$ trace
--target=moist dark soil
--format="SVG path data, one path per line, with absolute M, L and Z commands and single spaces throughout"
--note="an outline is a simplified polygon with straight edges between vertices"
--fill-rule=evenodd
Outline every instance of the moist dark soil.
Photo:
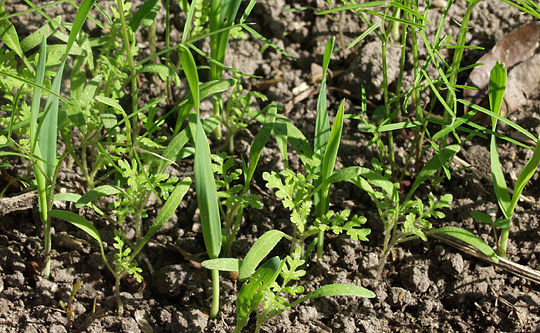
M 230 274 L 221 273 L 221 312 L 217 319 L 210 320 L 208 314 L 212 294 L 210 272 L 199 265 L 206 257 L 194 190 L 190 191 L 174 216 L 147 245 L 146 254 L 152 264 L 153 275 L 142 261 L 145 285 L 125 283 L 122 287 L 125 315 L 117 316 L 114 295 L 114 279 L 102 262 L 96 242 L 83 232 L 64 222 L 54 221 L 52 273 L 49 281 L 33 273 L 40 260 L 43 230 L 36 213 L 36 194 L 14 185 L 0 203 L 0 332 L 231 332 L 235 324 L 235 300 L 242 284 Z M 329 283 L 353 283 L 373 290 L 377 297 L 370 299 L 344 297 L 324 298 L 308 301 L 263 325 L 264 332 L 540 332 L 540 290 L 538 284 L 503 270 L 434 239 L 405 243 L 395 248 L 389 257 L 380 280 L 375 279 L 383 238 L 383 229 L 374 204 L 368 195 L 349 184 L 336 184 L 332 190 L 332 209 L 349 209 L 368 218 L 367 226 L 373 230 L 367 242 L 356 242 L 343 235 L 328 235 L 323 260 L 309 262 L 305 278 L 300 283 L 308 292 Z M 365 87 L 370 111 L 382 104 L 380 43 L 371 35 L 350 50 L 341 49 L 368 28 L 357 16 L 346 12 L 340 25 L 337 15 L 315 15 L 313 8 L 326 8 L 327 1 L 258 1 L 249 19 L 263 35 L 297 59 L 288 58 L 253 37 L 231 40 L 226 63 L 247 73 L 261 75 L 263 79 L 245 79 L 244 88 L 262 91 L 271 102 L 284 105 L 284 114 L 309 138 L 313 137 L 318 83 L 314 78 L 322 72 L 322 57 L 327 40 L 337 35 L 337 47 L 330 64 L 329 107 L 333 115 L 344 98 L 347 113 L 360 114 L 361 86 Z M 484 211 L 497 207 L 492 182 L 481 174 L 490 175 L 488 139 L 474 138 L 463 146 L 457 157 L 474 166 L 470 169 L 454 163 L 452 177 L 443 181 L 437 189 L 420 188 L 416 196 L 426 202 L 430 190 L 438 197 L 450 192 L 454 199 L 443 220 L 432 220 L 434 227 L 457 226 L 471 231 L 493 246 L 492 229 L 471 219 L 470 211 Z M 261 196 L 262 210 L 247 209 L 233 251 L 233 257 L 242 258 L 260 235 L 269 230 L 292 231 L 288 212 L 262 179 L 262 172 L 282 170 L 283 164 L 276 143 L 271 140 L 263 153 L 251 192 Z M 511 261 L 537 269 L 540 257 L 538 207 L 536 203 L 540 185 L 536 174 L 523 193 L 533 201 L 518 203 L 507 255 Z M 484 0 L 473 11 L 466 44 L 490 49 L 503 35 L 533 19 L 499 1 Z M 357 130 L 357 120 L 346 120 L 337 168 L 356 165 L 369 166 L 377 153 L 375 145 L 369 146 L 370 135 Z M 531 155 L 531 151 L 500 141 L 499 152 L 507 180 L 515 177 Z M 508 117 L 534 134 L 538 134 L 540 100 L 538 88 L 529 97 L 525 106 Z M 113 225 L 83 209 L 68 206 L 64 208 L 76 211 L 91 220 L 102 234 L 107 252 L 112 252 Z M 29 14 L 10 19 L 22 39 L 46 23 L 40 15 Z M 459 1 L 451 7 L 444 31 L 455 42 L 466 7 L 466 1 Z M 61 173 L 58 189 L 84 194 L 85 183 L 78 168 Z M 254 124 L 236 138 L 237 154 L 245 154 L 260 125 Z M 59 302 L 67 302 L 76 281 L 84 281 L 73 303 L 73 322 L 70 326 Z M 399 50 L 391 45 L 388 52 L 390 80 L 393 85 L 399 68 Z M 172 43 L 179 42 L 185 16 L 173 7 Z M 27 166 L 19 160 L 2 172 L 3 189 L 6 178 L 26 175 Z M 444 2 L 439 0 L 429 11 L 430 32 L 434 32 L 444 10 Z M 68 4 L 50 7 L 45 10 L 51 17 L 62 13 L 70 23 L 76 11 Z M 404 133 L 396 137 L 398 160 L 403 159 L 411 146 L 411 138 Z M 161 88 L 146 77 L 140 101 L 148 100 Z M 486 51 L 471 49 L 465 51 L 463 66 L 475 63 Z M 24 1 L 8 1 L 5 7 L 8 14 L 28 9 Z M 164 48 L 164 13 L 158 15 L 158 48 Z M 166 170 L 175 175 L 191 175 L 192 164 L 180 162 L 180 168 Z M 160 208 L 155 201 L 147 207 L 150 216 L 145 223 L 149 226 Z M 149 49 L 145 30 L 138 37 L 141 50 Z M 103 33 L 90 21 L 84 29 L 92 35 Z M 294 151 L 290 155 L 292 169 L 302 170 Z M 282 244 L 277 249 L 281 258 L 288 254 L 288 244 Z M 177 101 L 186 94 L 186 84 L 175 92 Z M 99 5 L 107 10 L 114 2 L 100 0 Z M 310 89 L 314 91 L 305 98 L 296 97 Z M 253 317 L 245 331 L 254 331 Z M 406 68 L 409 75 L 413 68 L 408 58 Z M 465 83 L 468 73 L 460 75 L 460 82 Z M 210 111 L 209 103 L 203 101 L 203 109 Z M 211 138 L 213 148 L 221 144 Z M 426 57 L 426 50 L 420 49 L 421 57 Z

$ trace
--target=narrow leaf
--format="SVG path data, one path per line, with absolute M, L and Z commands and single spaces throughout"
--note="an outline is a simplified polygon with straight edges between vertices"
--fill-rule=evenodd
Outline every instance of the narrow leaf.
M 238 272 L 242 263 L 242 260 L 231 258 L 219 258 L 202 261 L 201 265 L 204 267 L 211 270 L 227 271 L 234 272 Z
M 496 264 L 498 261 L 498 257 L 493 249 L 482 240 L 470 232 L 459 228 L 453 227 L 444 227 L 442 228 L 436 229 L 426 232 L 427 235 L 436 233 L 440 233 L 448 235 L 454 237 L 463 241 L 473 246 L 492 259 Z
M 187 177 L 178 183 L 173 191 L 161 209 L 152 225 L 149 230 L 144 237 L 139 243 L 136 249 L 130 257 L 132 261 L 138 253 L 156 232 L 169 220 L 176 210 L 178 206 L 189 189 L 191 182 L 191 178 Z
M 78 10 L 70 32 L 68 41 L 66 46 L 65 57 L 68 55 L 73 44 L 85 21 L 90 11 L 93 7 L 97 0 L 84 0 Z
M 75 207 L 80 208 L 97 199 L 106 196 L 113 195 L 117 194 L 121 192 L 121 190 L 115 187 L 108 185 L 105 185 L 94 188 L 80 198 L 76 203 Z
M 356 285 L 348 284 L 331 284 L 329 285 L 325 285 L 314 291 L 291 303 L 291 307 L 296 305 L 306 300 L 315 298 L 331 296 L 352 296 L 368 298 L 373 298 L 377 295 L 375 293 L 365 288 Z

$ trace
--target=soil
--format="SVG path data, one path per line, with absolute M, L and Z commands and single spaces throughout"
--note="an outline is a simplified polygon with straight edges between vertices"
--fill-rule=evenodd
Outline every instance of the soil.
M 61 221 L 54 221 L 52 272 L 50 281 L 33 274 L 33 263 L 39 263 L 43 236 L 41 224 L 35 214 L 36 197 L 21 186 L 12 188 L 1 202 L 4 206 L 8 197 L 19 206 L 0 207 L 0 332 L 66 332 L 80 330 L 90 332 L 230 332 L 235 324 L 235 302 L 241 283 L 228 274 L 221 272 L 221 313 L 217 319 L 210 320 L 208 314 L 211 296 L 210 273 L 198 264 L 205 259 L 203 237 L 197 218 L 196 200 L 192 189 L 173 217 L 147 246 L 146 253 L 155 270 L 153 274 L 141 263 L 146 286 L 124 284 L 122 288 L 125 316 L 115 315 L 114 280 L 102 262 L 97 244 L 83 232 Z M 337 184 L 333 189 L 332 205 L 334 209 L 348 208 L 368 219 L 367 226 L 373 230 L 367 242 L 355 242 L 344 236 L 328 235 L 322 262 L 312 260 L 307 268 L 307 275 L 300 283 L 308 292 L 329 283 L 353 283 L 373 290 L 377 296 L 372 299 L 337 297 L 307 301 L 263 325 L 263 332 L 540 332 L 540 290 L 538 284 L 495 267 L 436 240 L 408 242 L 396 247 L 390 255 L 380 280 L 374 279 L 383 237 L 381 223 L 371 198 L 350 184 Z M 262 34 L 296 58 L 291 59 L 270 48 L 262 50 L 263 42 L 253 38 L 232 40 L 226 63 L 247 73 L 259 75 L 264 79 L 245 79 L 245 89 L 261 90 L 274 103 L 285 105 L 284 113 L 309 138 L 313 136 L 317 95 L 313 94 L 302 100 L 295 99 L 305 87 L 318 91 L 319 85 L 311 79 L 322 72 L 322 57 L 328 37 L 338 36 L 337 46 L 348 45 L 368 27 L 351 13 L 344 14 L 341 35 L 335 16 L 316 16 L 312 8 L 327 8 L 324 0 L 276 1 L 258 1 L 249 19 Z M 492 184 L 477 171 L 489 174 L 489 141 L 475 138 L 465 144 L 458 156 L 475 167 L 467 170 L 455 165 L 451 179 L 443 181 L 434 194 L 452 193 L 454 197 L 451 208 L 445 210 L 446 218 L 432 221 L 435 226 L 456 226 L 469 230 L 493 245 L 492 231 L 489 226 L 476 222 L 469 216 L 472 210 L 484 211 L 497 205 Z M 347 113 L 359 114 L 360 110 L 360 84 L 365 87 L 370 109 L 381 104 L 380 44 L 372 37 L 368 37 L 351 50 L 336 49 L 330 63 L 329 106 L 334 113 L 343 97 Z M 284 168 L 274 141 L 264 150 L 252 192 L 261 196 L 263 210 L 247 209 L 232 255 L 241 259 L 256 239 L 271 228 L 291 232 L 288 213 L 262 180 L 262 172 Z M 505 34 L 532 19 L 500 1 L 484 0 L 473 10 L 467 44 L 489 49 Z M 536 269 L 540 259 L 538 206 L 521 201 L 516 210 L 508 256 L 510 260 Z M 346 120 L 337 168 L 355 165 L 368 166 L 377 155 L 375 146 L 368 146 L 370 136 L 357 130 L 358 121 Z M 499 142 L 501 161 L 508 180 L 523 167 L 532 153 L 509 143 Z M 534 134 L 538 134 L 540 100 L 538 88 L 530 96 L 525 106 L 508 117 Z M 11 20 L 22 39 L 45 23 L 40 15 L 15 16 Z M 455 40 L 459 30 L 458 23 L 464 15 L 466 2 L 461 0 L 452 6 L 443 32 Z M 58 187 L 80 192 L 85 186 L 79 169 L 62 173 Z M 107 251 L 112 251 L 113 226 L 83 210 L 78 210 L 94 222 L 103 235 Z M 66 303 L 76 281 L 84 281 L 73 303 L 73 323 L 70 328 L 59 301 Z M 259 127 L 255 124 L 235 140 L 240 153 L 244 153 Z M 46 8 L 46 12 L 53 17 L 61 13 L 71 22 L 76 11 L 69 4 Z M 178 42 L 185 17 L 175 8 L 171 43 Z M 434 32 L 444 9 L 440 1 L 429 10 L 430 32 Z M 390 83 L 397 76 L 399 49 L 389 47 Z M 523 193 L 535 200 L 540 190 L 540 183 L 536 174 Z M 24 176 L 27 166 L 19 163 L 3 171 L 3 176 Z M 465 51 L 463 65 L 473 64 L 485 51 L 471 49 Z M 400 157 L 411 147 L 410 139 L 405 135 L 397 138 Z M 5 6 L 8 13 L 27 9 L 23 1 L 9 1 Z M 158 17 L 158 48 L 163 47 L 164 20 L 162 12 Z M 144 89 L 141 100 L 149 100 L 156 89 Z M 139 35 L 141 49 L 148 48 L 145 32 Z M 427 201 L 428 188 L 421 188 L 416 196 Z M 177 174 L 189 174 L 192 166 L 184 164 Z M 92 34 L 101 32 L 90 22 L 85 29 Z M 300 162 L 291 153 L 291 167 L 299 169 Z M 277 254 L 283 257 L 287 254 L 287 245 L 281 245 Z M 160 206 L 153 202 L 148 211 L 159 212 Z M 102 8 L 115 5 L 110 1 L 99 1 Z M 183 87 L 177 91 L 178 99 L 187 93 Z M 254 319 L 244 331 L 254 331 Z M 468 78 L 465 71 L 460 77 L 461 84 Z M 426 50 L 420 49 L 421 58 L 426 56 Z

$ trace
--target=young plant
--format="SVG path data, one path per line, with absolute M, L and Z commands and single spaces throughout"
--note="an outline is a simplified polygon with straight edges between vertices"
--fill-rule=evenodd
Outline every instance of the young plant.
M 51 31 L 44 31 L 40 34 L 34 34 L 31 40 L 24 40 L 28 43 L 35 43 L 37 36 L 41 36 L 41 40 L 36 45 L 42 43 L 37 58 L 37 67 L 35 72 L 31 66 L 27 69 L 36 73 L 34 81 L 29 81 L 7 72 L 0 72 L 0 74 L 29 85 L 33 86 L 32 99 L 29 118 L 14 125 L 15 108 L 10 119 L 8 134 L 12 146 L 19 150 L 18 156 L 25 155 L 30 158 L 38 193 L 40 217 L 44 231 L 44 248 L 42 268 L 42 275 L 48 280 L 50 273 L 51 237 L 51 221 L 49 212 L 52 208 L 53 197 L 56 180 L 59 170 L 56 150 L 58 129 L 59 105 L 60 100 L 74 110 L 78 109 L 75 104 L 60 96 L 64 65 L 77 36 L 89 12 L 95 1 L 85 0 L 76 16 L 63 53 L 60 53 L 63 58 L 50 89 L 43 87 L 48 55 L 55 54 L 48 51 L 46 40 Z M 1 20 L 2 38 L 6 44 L 25 60 L 25 65 L 30 65 L 24 56 L 14 27 L 6 20 Z M 11 138 L 12 129 L 29 126 L 28 134 L 29 141 L 21 140 L 17 142 Z M 41 98 L 44 88 L 49 94 L 45 108 L 41 112 Z M 60 159 L 60 163 L 66 155 L 65 153 Z
M 494 188 L 498 204 L 504 216 L 505 217 L 492 222 L 491 218 L 486 214 L 479 212 L 473 212 L 473 217 L 478 220 L 490 224 L 494 229 L 498 255 L 504 258 L 507 256 L 507 247 L 514 211 L 523 190 L 538 168 L 540 161 L 540 145 L 536 145 L 532 156 L 520 173 L 517 179 L 514 190 L 512 194 L 508 191 L 507 186 L 501 166 L 497 149 L 496 138 L 495 134 L 500 111 L 503 101 L 506 84 L 506 70 L 504 64 L 497 62 L 491 72 L 489 83 L 489 98 L 491 111 L 494 115 L 492 118 L 492 132 L 490 145 L 491 166 Z M 498 238 L 495 228 L 502 229 Z
M 412 195 L 421 183 L 435 174 L 460 147 L 455 145 L 449 145 L 441 153 L 433 157 L 420 172 L 418 177 L 412 186 L 407 197 L 401 201 L 398 191 L 400 184 L 391 182 L 389 172 L 385 172 L 380 162 L 376 159 L 372 161 L 374 169 L 361 168 L 358 176 L 353 182 L 371 196 L 375 203 L 380 217 L 384 226 L 384 241 L 376 277 L 380 279 L 388 254 L 395 245 L 418 238 L 427 241 L 427 235 L 440 233 L 449 235 L 460 239 L 472 245 L 497 262 L 497 257 L 494 251 L 483 241 L 468 231 L 452 227 L 445 227 L 434 229 L 428 219 L 433 217 L 438 219 L 446 217 L 440 210 L 444 208 L 448 208 L 452 199 L 452 194 L 444 194 L 436 203 L 434 196 L 430 192 L 427 207 L 421 199 L 413 200 Z
M 352 216 L 349 220 L 350 210 L 345 210 L 336 213 L 330 210 L 310 223 L 310 214 L 313 208 L 313 197 L 322 187 L 327 186 L 334 182 L 352 179 L 355 175 L 346 169 L 335 173 L 316 188 L 313 183 L 316 177 L 314 169 L 318 163 L 318 159 L 314 159 L 312 163 L 306 164 L 306 176 L 300 173 L 295 173 L 289 169 L 284 170 L 278 174 L 274 172 L 269 173 L 265 172 L 262 177 L 267 181 L 267 187 L 277 189 L 275 195 L 282 200 L 282 205 L 290 211 L 290 220 L 294 227 L 292 238 L 291 254 L 299 246 L 303 254 L 305 242 L 311 235 L 317 235 L 321 232 L 332 231 L 336 234 L 345 232 L 350 236 L 352 240 L 367 240 L 366 236 L 370 233 L 370 229 L 360 228 L 366 221 L 365 217 Z M 309 252 L 304 255 L 308 258 Z M 312 245 L 308 248 L 312 249 Z
M 337 284 L 325 285 L 291 302 L 287 295 L 296 296 L 304 292 L 304 286 L 290 285 L 293 280 L 301 281 L 306 272 L 301 269 L 305 263 L 301 248 L 297 247 L 291 254 L 281 261 L 277 256 L 270 259 L 257 268 L 262 261 L 272 250 L 282 238 L 292 239 L 281 231 L 271 230 L 262 235 L 253 245 L 243 260 L 227 258 L 206 261 L 201 264 L 207 268 L 238 272 L 240 281 L 244 281 L 237 298 L 237 323 L 233 332 L 240 332 L 248 323 L 251 313 L 255 311 L 257 318 L 255 332 L 259 332 L 265 322 L 289 310 L 296 305 L 309 299 L 328 296 L 351 296 L 371 298 L 376 297 L 373 292 L 360 286 L 349 284 Z M 281 282 L 276 281 L 281 275 Z
M 243 161 L 242 169 L 237 169 L 230 171 L 236 160 L 232 157 L 227 158 L 225 152 L 213 155 L 214 165 L 214 173 L 222 176 L 224 179 L 216 182 L 219 189 L 218 196 L 222 199 L 220 203 L 220 210 L 224 220 L 225 230 L 225 255 L 230 257 L 232 245 L 234 241 L 242 219 L 244 209 L 249 206 L 260 209 L 261 207 L 258 196 L 249 193 L 251 182 L 261 154 L 263 149 L 271 135 L 272 130 L 278 107 L 272 104 L 267 107 L 268 111 L 263 121 L 263 126 L 252 143 L 247 164 Z M 238 180 L 243 173 L 243 184 L 239 184 Z
M 195 115 L 190 120 L 190 128 L 195 147 L 194 166 L 194 174 L 197 198 L 199 206 L 201 222 L 205 245 L 209 256 L 212 260 L 218 258 L 221 248 L 221 225 L 217 189 L 212 169 L 210 147 L 200 119 L 199 98 L 199 83 L 198 74 L 194 59 L 189 49 L 183 46 L 180 50 L 180 57 L 185 74 L 188 80 L 195 108 Z M 210 318 L 216 318 L 219 311 L 219 270 L 212 270 L 213 296 L 210 312 Z
M 85 218 L 73 212 L 60 210 L 50 210 L 51 216 L 68 222 L 81 229 L 98 242 L 103 260 L 109 270 L 115 278 L 115 292 L 119 315 L 123 314 L 123 304 L 120 295 L 120 280 L 130 273 L 139 283 L 143 280 L 140 274 L 142 271 L 138 266 L 135 260 L 137 256 L 155 233 L 169 220 L 176 210 L 178 206 L 189 189 L 191 182 L 191 178 L 186 178 L 176 184 L 174 189 L 170 194 L 149 230 L 146 233 L 142 239 L 132 246 L 126 246 L 126 238 L 122 229 L 115 230 L 114 247 L 117 251 L 114 256 L 116 258 L 112 264 L 108 261 L 105 253 L 101 236 L 99 232 L 92 223 Z M 76 202 L 76 206 L 81 207 L 88 205 L 91 206 L 91 202 L 104 196 L 121 192 L 119 189 L 107 185 L 105 186 L 97 187 L 81 197 L 73 194 L 60 194 L 55 197 L 59 200 L 72 200 Z
M 263 102 L 267 101 L 267 97 L 260 92 L 252 91 L 243 94 L 243 87 L 240 81 L 240 75 L 236 74 L 236 83 L 223 111 L 221 119 L 222 119 L 222 124 L 226 130 L 226 136 L 223 143 L 227 145 L 228 152 L 232 154 L 234 153 L 234 139 L 236 134 L 247 128 L 250 122 L 264 114 L 264 110 L 260 112 L 250 107 L 253 102 L 253 98 L 258 98 Z

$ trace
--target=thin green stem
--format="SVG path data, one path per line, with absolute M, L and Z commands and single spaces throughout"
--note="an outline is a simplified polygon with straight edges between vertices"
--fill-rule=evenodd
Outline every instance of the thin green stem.
M 120 282 L 121 278 L 119 274 L 115 274 L 115 290 L 116 300 L 118 308 L 118 315 L 123 315 L 124 309 L 120 294 Z
M 501 231 L 498 247 L 498 251 L 497 251 L 499 256 L 505 258 L 507 257 L 507 247 L 509 238 L 510 228 L 503 228 Z
M 212 278 L 213 293 L 213 297 L 209 317 L 214 320 L 217 316 L 219 312 L 220 293 L 219 272 L 218 270 L 211 270 Z

